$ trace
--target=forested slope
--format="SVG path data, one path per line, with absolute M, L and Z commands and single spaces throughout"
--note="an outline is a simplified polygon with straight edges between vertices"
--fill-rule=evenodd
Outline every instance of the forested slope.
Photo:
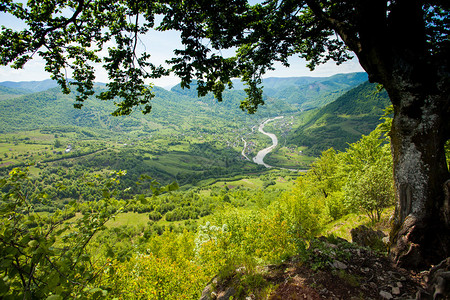
M 320 107 L 326 102 L 334 101 L 343 91 L 359 83 L 366 78 L 366 73 L 352 73 L 350 74 L 340 74 L 328 77 L 269 78 L 264 81 L 265 89 L 265 100 L 266 104 L 259 109 L 255 117 L 249 115 L 239 109 L 239 104 L 246 96 L 244 91 L 239 89 L 239 83 L 236 89 L 224 91 L 224 102 L 218 102 L 210 95 L 199 98 L 197 94 L 195 82 L 191 83 L 191 89 L 182 89 L 179 85 L 174 87 L 170 91 L 157 87 L 153 87 L 153 91 L 156 96 L 152 101 L 152 113 L 144 116 L 138 111 L 127 117 L 113 117 L 109 114 L 115 109 L 113 103 L 101 101 L 92 97 L 85 102 L 82 110 L 74 109 L 73 105 L 75 97 L 74 93 L 65 96 L 56 86 L 54 82 L 47 80 L 39 82 L 0 82 L 0 111 L 0 127 L 2 132 L 39 129 L 58 126 L 73 126 L 107 130 L 112 133 L 136 131 L 145 132 L 151 132 L 163 126 L 171 126 L 175 130 L 186 127 L 192 127 L 196 119 L 206 119 L 211 118 L 225 122 L 231 119 L 238 123 L 249 118 L 260 118 L 296 112 L 305 108 Z M 96 89 L 99 93 L 104 88 L 104 84 L 98 84 Z
M 348 143 L 356 142 L 363 134 L 367 134 L 375 128 L 380 122 L 380 118 L 383 114 L 383 109 L 387 107 L 390 103 L 387 93 L 384 91 L 378 92 L 376 85 L 366 82 L 347 92 L 336 100 L 322 108 L 310 113 L 308 120 L 301 126 L 291 132 L 288 137 L 288 143 L 309 147 L 307 148 L 306 153 L 317 156 L 323 151 L 331 147 L 337 150 L 342 151 L 346 148 Z

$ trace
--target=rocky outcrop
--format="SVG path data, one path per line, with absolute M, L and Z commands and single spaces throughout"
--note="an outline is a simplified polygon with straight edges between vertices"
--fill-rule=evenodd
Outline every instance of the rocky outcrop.
M 214 278 L 208 285 L 203 292 L 201 300 L 232 299 L 254 300 L 259 299 L 311 299 L 315 300 L 328 299 L 374 299 L 416 299 L 416 293 L 422 284 L 418 275 L 396 267 L 389 259 L 366 247 L 362 248 L 339 238 L 329 239 L 323 237 L 311 242 L 307 256 L 297 257 L 276 265 L 262 266 L 251 272 L 242 267 L 237 269 L 225 279 Z M 256 282 L 258 285 L 249 285 Z M 429 298 L 417 298 L 423 300 Z
M 200 300 L 227 300 L 234 296 L 236 292 L 234 288 L 235 287 L 230 286 L 226 287 L 222 290 L 216 292 L 216 288 L 218 284 L 218 277 L 214 277 L 208 284 L 203 291 Z
M 386 245 L 382 240 L 387 236 L 380 230 L 376 231 L 361 224 L 360 226 L 351 230 L 352 242 L 364 247 L 368 247 L 375 250 L 383 251 L 387 249 Z

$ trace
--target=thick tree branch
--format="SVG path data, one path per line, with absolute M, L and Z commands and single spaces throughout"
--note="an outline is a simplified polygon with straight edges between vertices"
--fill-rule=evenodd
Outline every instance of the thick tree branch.
M 45 29 L 36 33 L 37 37 L 36 37 L 39 41 L 35 47 L 35 49 L 38 49 L 46 43 L 45 38 L 49 33 L 55 30 L 63 28 L 67 26 L 72 23 L 76 23 L 77 18 L 86 6 L 86 5 L 90 3 L 90 0 L 85 3 L 85 0 L 78 0 L 78 4 L 77 8 L 71 17 L 63 22 Z
M 312 0 L 306 0 L 307 5 L 311 10 L 318 18 L 324 22 L 331 28 L 336 31 L 345 43 L 351 50 L 357 54 L 361 52 L 361 46 L 360 42 L 355 33 L 351 31 L 345 23 L 338 20 L 332 17 L 324 11 L 316 1 Z

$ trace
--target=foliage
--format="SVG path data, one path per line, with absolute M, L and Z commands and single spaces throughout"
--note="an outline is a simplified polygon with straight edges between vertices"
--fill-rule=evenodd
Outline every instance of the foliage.
M 199 227 L 198 235 L 196 239 L 196 259 L 200 264 L 211 268 L 210 272 L 215 273 L 219 272 L 220 276 L 225 277 L 234 272 L 237 267 L 243 266 L 248 273 L 252 273 L 258 263 L 277 262 L 282 260 L 294 254 L 297 248 L 296 242 L 293 237 L 290 228 L 289 220 L 282 215 L 282 211 L 274 207 L 262 210 L 241 210 L 228 208 L 215 214 L 212 223 L 208 222 L 203 226 Z
M 86 248 L 93 237 L 113 215 L 107 207 L 115 207 L 114 213 L 124 204 L 113 198 L 110 191 L 118 177 L 113 177 L 109 180 L 103 182 L 105 197 L 102 201 L 92 204 L 92 209 L 88 210 L 84 215 L 69 221 L 73 216 L 78 204 L 74 202 L 63 210 L 57 210 L 54 214 L 46 215 L 36 213 L 33 209 L 33 199 L 29 199 L 29 192 L 32 188 L 27 172 L 16 168 L 11 171 L 8 178 L 2 179 L 1 186 L 5 191 L 2 195 L 0 216 L 1 222 L 0 250 L 1 254 L 1 294 L 3 298 L 44 298 L 51 295 L 62 298 L 89 295 L 96 297 L 103 295 L 104 291 L 95 287 L 92 282 L 99 274 L 91 266 L 102 267 L 86 253 Z M 38 201 L 48 201 L 43 193 Z M 115 176 L 122 175 L 118 172 Z
M 340 156 L 336 153 L 334 149 L 330 148 L 329 150 L 322 152 L 322 156 L 313 163 L 312 162 L 311 168 L 304 177 L 306 182 L 308 182 L 308 189 L 306 194 L 310 193 L 311 197 L 318 197 L 323 196 L 324 205 L 329 216 L 333 219 L 338 219 L 345 213 L 344 209 L 340 203 L 340 188 L 341 180 L 337 171 L 340 164 Z
M 315 111 L 311 114 L 306 122 L 291 132 L 287 136 L 288 143 L 306 146 L 305 154 L 317 156 L 323 151 L 331 147 L 339 151 L 344 151 L 348 143 L 352 143 L 358 141 L 362 134 L 369 134 L 379 124 L 379 117 L 382 113 L 384 108 L 389 104 L 389 98 L 386 92 L 377 92 L 375 84 L 366 82 L 347 92 L 331 103 Z
M 130 260 L 109 260 L 107 266 L 106 271 L 98 281 L 101 286 L 108 291 L 108 295 L 122 299 L 188 299 L 199 298 L 201 292 L 203 287 L 213 274 L 207 272 L 207 268 L 194 262 L 194 234 L 185 230 L 181 233 L 177 233 L 169 231 L 164 232 L 161 236 L 155 236 L 146 244 L 148 248 L 143 251 L 147 254 L 135 253 Z
M 330 220 L 335 220 L 355 210 L 363 210 L 374 222 L 379 221 L 383 209 L 394 204 L 392 161 L 391 157 L 389 139 L 383 135 L 391 122 L 390 117 L 384 116 L 385 122 L 381 124 L 367 136 L 363 136 L 359 141 L 349 145 L 345 152 L 337 153 L 332 149 L 322 152 L 321 157 L 311 164 L 311 168 L 301 177 L 297 180 L 296 185 L 291 192 L 291 196 L 298 199 L 293 202 L 300 206 L 296 209 L 300 211 L 298 223 L 314 232 L 314 228 L 319 228 Z
M 384 208 L 394 204 L 394 195 L 392 173 L 392 161 L 390 157 L 390 144 L 384 144 L 381 138 L 382 132 L 378 128 L 367 136 L 363 136 L 361 140 L 357 143 L 351 144 L 343 158 L 346 164 L 343 169 L 351 180 L 347 180 L 346 184 L 344 188 L 346 200 L 348 205 L 354 208 L 359 207 L 368 214 L 372 221 L 379 221 Z
M 206 277 L 201 267 L 193 263 L 187 261 L 183 263 L 176 262 L 166 258 L 158 258 L 150 254 L 151 255 L 139 255 L 124 263 L 113 262 L 109 265 L 110 271 L 113 275 L 109 279 L 111 288 L 108 292 L 119 299 L 193 299 L 200 297 L 202 289 L 209 278 Z
M 310 185 L 304 177 L 299 177 L 296 182 L 294 188 L 283 196 L 279 202 L 280 209 L 288 220 L 288 223 L 291 227 L 292 234 L 296 237 L 296 239 L 305 241 L 315 236 L 324 224 L 323 215 L 324 200 L 322 195 L 315 195 L 315 189 L 310 190 Z
M 82 297 L 99 298 L 106 295 L 106 291 L 98 287 L 95 282 L 103 271 L 105 267 L 103 260 L 94 255 L 90 255 L 89 249 L 95 235 L 105 229 L 105 224 L 126 207 L 127 202 L 115 198 L 118 183 L 125 172 L 114 172 L 107 176 L 94 175 L 86 184 L 101 187 L 102 199 L 95 202 L 85 202 L 81 203 L 74 201 L 51 214 L 37 213 L 34 209 L 34 203 L 49 201 L 47 194 L 40 194 L 38 199 L 32 199 L 34 189 L 33 182 L 29 179 L 27 170 L 15 168 L 10 172 L 8 177 L 1 179 L 2 196 L 0 214 L 1 223 L 0 238 L 1 267 L 0 272 L 2 276 L 0 294 L 3 299 L 32 298 L 41 298 L 52 297 L 58 299 L 73 297 Z M 110 249 L 106 256 L 114 256 L 114 249 Z M 167 187 L 158 189 L 163 191 Z

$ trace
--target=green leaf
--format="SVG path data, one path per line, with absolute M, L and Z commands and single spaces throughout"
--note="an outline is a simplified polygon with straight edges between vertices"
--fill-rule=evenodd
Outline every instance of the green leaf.
M 47 284 L 49 289 L 52 289 L 60 284 L 60 278 L 59 274 L 55 271 L 56 272 L 52 272 L 52 273 L 48 278 Z
M 102 191 L 102 196 L 105 198 L 110 198 L 111 194 L 110 194 L 109 190 L 105 189 Z
M 89 289 L 89 293 L 91 293 L 93 298 L 96 299 L 98 299 L 107 295 L 107 291 L 103 290 L 99 288 L 94 288 L 90 290 Z
M 179 189 L 179 186 L 177 182 L 174 182 L 170 184 L 166 187 L 168 187 L 168 191 L 174 191 Z
M 9 286 L 5 283 L 3 279 L 0 279 L 0 296 L 2 296 L 6 294 L 9 290 Z
M 148 201 L 145 195 L 141 194 L 139 195 L 138 196 L 138 200 L 141 202 L 139 203 L 146 205 L 144 204 L 148 204 Z
M 28 246 L 32 248 L 34 248 L 38 246 L 39 244 L 40 243 L 36 240 L 32 240 L 28 242 Z

